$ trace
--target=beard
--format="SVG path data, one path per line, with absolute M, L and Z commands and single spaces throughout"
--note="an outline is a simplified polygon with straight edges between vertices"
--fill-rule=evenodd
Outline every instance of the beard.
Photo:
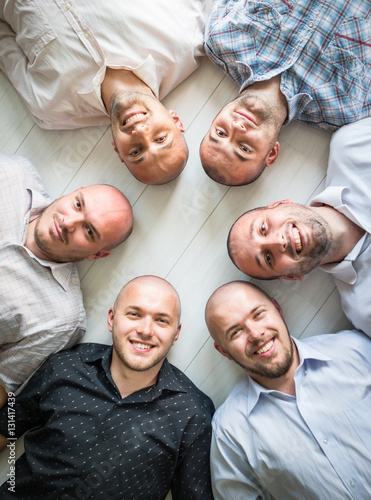
M 326 220 L 317 214 L 314 214 L 310 207 L 299 205 L 286 205 L 281 205 L 281 209 L 286 206 L 290 220 L 297 221 L 309 227 L 313 232 L 313 239 L 314 245 L 312 249 L 299 259 L 294 269 L 285 275 L 288 277 L 296 277 L 301 276 L 310 272 L 319 266 L 328 253 L 332 245 L 333 239 L 331 230 Z M 288 247 L 293 259 L 298 259 L 291 245 L 291 240 L 289 236 L 289 229 L 287 229 L 286 238 L 289 243 Z
M 254 361 L 254 365 L 253 366 L 240 362 L 235 359 L 233 360 L 242 368 L 254 379 L 254 375 L 259 377 L 263 377 L 271 379 L 276 379 L 281 377 L 286 374 L 289 370 L 293 363 L 294 357 L 294 348 L 293 341 L 290 336 L 290 345 L 284 349 L 284 359 L 280 363 L 273 366 L 268 366 L 268 364 L 259 361 L 258 359 Z M 250 352 L 254 352 L 258 347 L 257 343 L 251 350 Z

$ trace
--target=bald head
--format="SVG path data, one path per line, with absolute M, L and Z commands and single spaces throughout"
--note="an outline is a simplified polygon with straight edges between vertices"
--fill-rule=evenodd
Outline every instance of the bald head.
M 113 307 L 115 311 L 129 291 L 134 289 L 138 291 L 146 292 L 153 295 L 153 297 L 157 297 L 161 296 L 169 300 L 173 307 L 178 325 L 179 325 L 181 313 L 181 305 L 179 295 L 173 286 L 166 280 L 160 277 L 152 275 L 142 275 L 131 280 L 123 286 L 116 299 Z
M 205 320 L 211 336 L 215 341 L 219 341 L 222 335 L 223 326 L 231 311 L 235 308 L 238 299 L 241 299 L 241 303 L 248 308 L 250 303 L 249 300 L 266 301 L 275 305 L 271 298 L 262 290 L 254 284 L 242 281 L 234 281 L 223 285 L 217 289 L 210 297 L 206 305 L 205 312 Z M 240 307 L 239 313 L 244 313 Z

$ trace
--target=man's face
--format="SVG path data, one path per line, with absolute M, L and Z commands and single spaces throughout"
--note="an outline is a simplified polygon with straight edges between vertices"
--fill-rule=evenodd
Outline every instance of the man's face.
M 241 366 L 252 378 L 262 385 L 266 387 L 266 379 L 278 378 L 286 374 L 293 363 L 293 344 L 284 321 L 274 304 L 262 293 L 248 286 L 241 285 L 234 288 L 219 301 L 212 311 L 208 321 L 209 327 L 215 341 L 215 346 L 218 351 Z
M 237 267 L 245 273 L 257 278 L 300 277 L 317 267 L 323 260 L 329 251 L 332 241 L 332 234 L 328 223 L 310 207 L 289 203 L 281 203 L 271 208 L 264 208 L 246 213 L 236 222 L 231 231 L 229 243 L 231 256 Z
M 34 238 L 37 250 L 45 260 L 57 262 L 76 262 L 86 259 L 91 260 L 102 257 L 111 253 L 103 249 L 116 245 L 118 231 L 118 227 L 121 228 L 131 221 L 131 210 L 129 204 L 122 206 L 122 196 L 108 186 L 97 185 L 80 189 L 59 198 L 45 209 L 35 222 L 34 233 Z
M 140 181 L 149 184 L 162 184 L 168 182 L 180 174 L 185 165 L 188 153 L 183 133 L 185 129 L 174 111 L 169 111 L 154 97 L 136 92 L 129 92 L 125 91 L 115 95 L 111 110 L 111 122 L 113 138 L 113 146 L 119 157 L 127 166 L 132 174 Z
M 280 126 L 270 105 L 258 97 L 242 95 L 235 100 L 226 105 L 215 118 L 201 145 L 200 153 L 203 165 L 214 165 L 207 173 L 215 180 L 227 185 L 239 185 L 251 182 L 262 173 L 264 167 L 272 165 L 278 156 L 279 146 L 277 139 L 280 130 Z
M 165 287 L 159 286 L 155 283 L 144 283 L 140 281 L 132 283 L 120 297 L 114 308 L 110 309 L 108 315 L 108 326 L 113 335 L 113 344 L 115 354 L 124 366 L 134 371 L 145 371 L 160 367 L 169 350 L 178 338 L 180 330 L 179 315 L 179 303 L 177 297 Z

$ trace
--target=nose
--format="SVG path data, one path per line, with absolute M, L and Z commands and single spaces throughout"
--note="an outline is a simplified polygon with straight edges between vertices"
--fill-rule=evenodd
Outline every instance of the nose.
M 81 221 L 81 216 L 79 215 L 72 215 L 68 216 L 65 216 L 62 221 L 61 224 L 67 231 L 68 232 L 72 232 L 76 229 L 77 223 L 78 225 Z
M 238 131 L 242 130 L 243 131 L 247 130 L 246 129 L 245 123 L 241 120 L 233 120 L 232 122 L 232 126 L 234 130 Z
M 133 127 L 132 134 L 134 136 L 144 137 L 148 135 L 150 131 L 150 125 L 146 122 L 140 122 L 140 123 Z
M 138 322 L 136 330 L 138 334 L 140 334 L 145 337 L 151 337 L 153 334 L 153 324 L 152 319 L 147 317 L 143 317 L 139 323 Z
M 261 325 L 261 324 L 257 323 L 253 320 L 248 320 L 245 325 L 247 333 L 248 341 L 253 342 L 257 340 L 260 340 L 264 335 L 265 334 L 264 329 Z
M 284 253 L 286 251 L 287 245 L 287 240 L 285 235 L 284 232 L 276 231 L 278 232 L 272 233 L 272 232 L 268 235 L 264 237 L 264 241 L 266 246 L 268 246 L 271 250 L 275 250 L 280 253 Z

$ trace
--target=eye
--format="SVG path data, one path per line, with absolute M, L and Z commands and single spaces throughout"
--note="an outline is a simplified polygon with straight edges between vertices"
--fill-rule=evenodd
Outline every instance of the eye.
M 218 136 L 222 137 L 226 135 L 224 131 L 218 128 L 217 127 L 215 131 Z
M 168 321 L 162 318 L 158 318 L 157 321 L 162 324 L 168 324 Z
M 267 264 L 270 267 L 272 267 L 272 259 L 270 255 L 270 254 L 267 253 L 265 257 Z
M 81 207 L 81 203 L 78 198 L 77 200 L 76 198 L 76 206 L 79 210 Z
M 236 338 L 242 330 L 240 329 L 242 328 L 238 328 L 233 331 L 232 332 L 230 338 L 232 340 Z
M 93 237 L 93 231 L 89 228 L 87 228 L 87 232 L 89 236 L 89 237 Z
M 255 319 L 260 319 L 262 316 L 264 311 L 263 310 L 260 310 L 256 311 L 256 312 L 254 316 Z
M 243 152 L 250 153 L 251 153 L 251 151 L 247 146 L 243 145 L 241 145 L 240 148 Z
M 136 312 L 129 312 L 128 311 L 127 316 L 137 318 L 135 317 L 139 317 L 139 314 Z
M 141 151 L 138 147 L 137 149 L 132 150 L 129 154 L 129 156 L 134 157 L 139 155 Z
M 168 136 L 164 135 L 162 136 L 161 136 L 155 139 L 155 142 L 159 142 L 160 143 L 165 141 L 167 137 Z
M 261 232 L 264 236 L 266 234 L 267 228 L 265 223 L 262 223 L 261 226 Z

